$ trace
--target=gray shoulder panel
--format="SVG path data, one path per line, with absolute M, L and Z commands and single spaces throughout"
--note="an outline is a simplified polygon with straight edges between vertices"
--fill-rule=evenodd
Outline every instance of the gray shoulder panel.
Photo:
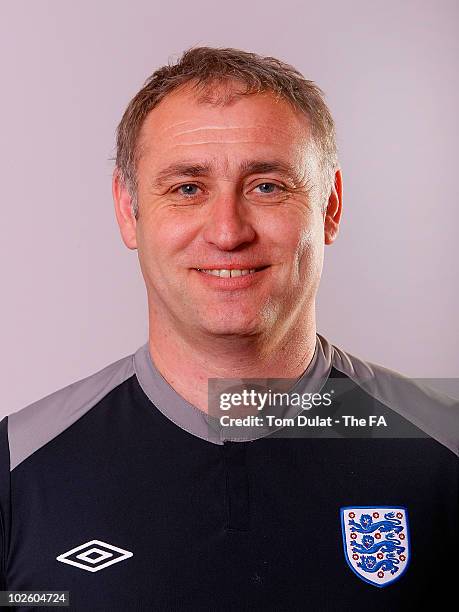
M 332 363 L 334 368 L 345 374 L 374 398 L 406 419 L 459 456 L 459 401 L 435 390 L 418 380 L 411 379 L 399 373 L 376 364 L 366 362 L 334 346 Z
M 98 372 L 71 384 L 9 415 L 8 420 L 8 435 L 12 470 L 31 455 L 65 430 L 93 407 L 114 388 L 133 375 L 134 371 L 133 360 L 133 354 L 119 360 L 107 366 Z

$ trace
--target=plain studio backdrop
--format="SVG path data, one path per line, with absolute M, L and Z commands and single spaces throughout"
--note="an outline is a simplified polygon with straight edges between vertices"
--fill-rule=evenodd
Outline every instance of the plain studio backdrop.
M 147 340 L 147 301 L 135 251 L 128 251 L 121 242 L 113 210 L 110 186 L 115 129 L 128 102 L 155 69 L 192 45 L 229 46 L 277 57 L 294 65 L 323 89 L 336 122 L 341 165 L 344 178 L 344 209 L 340 235 L 334 246 L 326 247 L 324 270 L 318 301 L 318 331 L 346 351 L 416 378 L 455 378 L 459 373 L 457 354 L 458 320 L 457 241 L 458 192 L 456 144 L 458 140 L 458 3 L 450 0 L 317 2 L 286 0 L 279 2 L 232 0 L 226 3 L 207 0 L 183 1 L 45 0 L 9 2 L 0 2 L 1 113 L 2 293 L 1 297 L 3 398 L 0 414 L 8 414 L 134 351 Z

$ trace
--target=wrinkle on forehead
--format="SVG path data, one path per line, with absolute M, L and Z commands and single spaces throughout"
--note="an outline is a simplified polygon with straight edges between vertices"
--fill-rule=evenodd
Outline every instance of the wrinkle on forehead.
M 267 128 L 263 126 L 243 127 L 230 127 L 203 126 L 196 128 L 191 128 L 188 130 L 183 130 L 172 135 L 172 138 L 184 143 L 197 144 L 206 142 L 213 143 L 231 143 L 235 144 L 239 142 L 242 144 L 252 143 L 256 144 L 273 142 L 274 141 L 285 140 L 287 135 L 285 131 L 274 128 Z
M 259 125 L 243 127 L 237 126 L 206 126 L 192 127 L 174 132 L 174 126 L 167 126 L 167 130 L 159 130 L 155 138 L 149 141 L 145 138 L 142 139 L 141 148 L 143 155 L 149 150 L 166 146 L 168 150 L 179 147 L 190 147 L 209 144 L 210 145 L 268 145 L 285 143 L 285 147 L 290 147 L 294 138 L 298 135 L 291 129 L 282 129 Z M 298 142 L 298 148 L 304 151 L 309 148 L 310 139 L 305 136 L 303 146 Z
M 268 126 L 261 124 L 250 126 L 230 125 L 201 125 L 197 127 L 190 127 L 182 131 L 178 131 L 174 134 L 177 136 L 184 134 L 193 133 L 202 130 L 215 130 L 219 131 L 228 130 L 266 130 Z M 182 121 L 159 129 L 157 133 L 172 131 L 178 127 L 188 124 L 194 125 L 192 120 L 187 121 Z M 279 130 L 270 126 L 269 130 L 274 131 L 283 132 L 283 130 Z
M 228 138 L 212 140 L 210 135 L 209 137 L 202 140 L 197 140 L 193 139 L 188 142 L 179 142 L 170 145 L 170 148 L 184 147 L 188 147 L 192 146 L 210 144 L 220 145 L 233 144 L 257 144 L 261 145 L 269 143 L 271 139 L 268 138 L 262 139 L 263 138 L 246 140 L 247 139 L 239 139 L 229 140 Z
M 242 97 L 233 105 L 229 106 L 217 107 L 213 104 L 200 102 L 192 92 L 182 90 L 181 92 L 173 92 L 167 96 L 154 108 L 150 112 L 146 118 L 139 135 L 143 142 L 148 131 L 155 140 L 162 137 L 167 138 L 185 136 L 202 131 L 213 131 L 220 134 L 241 131 L 275 133 L 286 139 L 289 134 L 297 136 L 302 133 L 307 139 L 310 135 L 310 121 L 307 115 L 296 110 L 286 101 L 280 101 L 270 94 L 258 94 L 254 96 Z M 254 106 L 253 102 L 259 103 Z

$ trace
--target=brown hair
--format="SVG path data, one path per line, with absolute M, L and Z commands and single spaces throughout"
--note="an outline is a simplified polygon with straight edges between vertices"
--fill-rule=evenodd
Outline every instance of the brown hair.
M 210 91 L 209 86 L 217 81 L 222 83 L 237 81 L 246 88 L 218 99 L 209 96 L 201 97 L 203 101 L 219 104 L 226 104 L 236 95 L 247 95 L 270 91 L 283 98 L 292 105 L 294 109 L 302 112 L 309 118 L 312 138 L 311 145 L 316 152 L 322 179 L 321 198 L 328 196 L 338 164 L 334 122 L 325 101 L 323 92 L 313 81 L 307 80 L 292 66 L 272 57 L 263 57 L 257 54 L 230 48 L 197 47 L 186 50 L 178 61 L 159 68 L 148 78 L 143 87 L 130 102 L 117 129 L 116 168 L 131 194 L 133 214 L 138 215 L 136 169 L 139 156 L 138 137 L 143 124 L 149 112 L 170 92 L 192 81 L 195 88 L 202 92 Z

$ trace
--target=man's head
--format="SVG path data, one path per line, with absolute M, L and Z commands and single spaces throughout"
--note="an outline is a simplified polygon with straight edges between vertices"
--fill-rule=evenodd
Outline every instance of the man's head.
M 279 334 L 311 315 L 322 269 L 324 243 L 331 243 L 336 238 L 341 211 L 341 177 L 337 164 L 333 121 L 319 89 L 291 67 L 277 60 L 231 49 L 198 48 L 186 52 L 177 64 L 158 69 L 129 104 L 118 129 L 117 164 L 114 175 L 114 194 L 118 221 L 127 247 L 138 249 L 141 267 L 146 283 L 151 315 L 186 332 L 195 331 L 223 335 Z M 215 269 L 225 270 L 217 278 Z

